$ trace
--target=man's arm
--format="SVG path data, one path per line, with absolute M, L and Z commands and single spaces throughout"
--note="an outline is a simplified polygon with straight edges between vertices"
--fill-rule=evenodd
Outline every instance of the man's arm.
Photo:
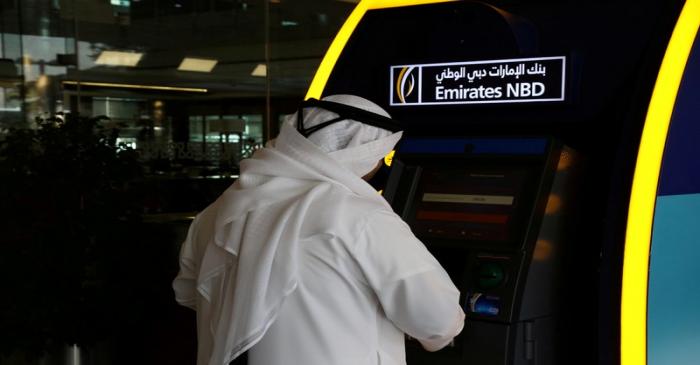
M 445 271 L 425 247 L 413 234 L 405 223 L 392 212 L 380 211 L 370 216 L 356 248 L 357 259 L 370 285 L 374 290 L 388 318 L 401 330 L 420 341 L 427 350 L 436 351 L 447 345 L 464 327 L 464 313 L 459 304 L 459 292 Z
M 185 240 L 181 245 L 179 259 L 180 269 L 178 274 L 172 284 L 175 294 L 176 300 L 179 304 L 190 308 L 196 310 L 196 280 L 198 272 L 198 259 L 195 248 L 195 239 L 198 228 L 198 217 L 196 217 L 189 227 L 187 236 Z

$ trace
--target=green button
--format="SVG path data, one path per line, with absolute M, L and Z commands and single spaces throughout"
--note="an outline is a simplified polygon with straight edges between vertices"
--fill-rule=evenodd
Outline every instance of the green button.
M 494 288 L 500 285 L 504 280 L 505 275 L 502 267 L 498 263 L 490 262 L 480 264 L 477 270 L 477 283 L 479 287 L 485 289 L 489 289 Z

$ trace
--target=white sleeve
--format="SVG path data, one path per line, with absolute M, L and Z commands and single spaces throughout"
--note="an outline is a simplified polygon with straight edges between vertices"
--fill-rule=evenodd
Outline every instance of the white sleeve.
M 424 348 L 430 351 L 436 351 L 447 345 L 463 328 L 465 315 L 459 303 L 459 292 L 445 271 L 425 247 L 413 234 L 407 224 L 391 211 L 380 211 L 371 215 L 359 240 L 356 252 L 358 262 L 369 284 L 375 292 L 388 318 L 402 331 L 421 342 Z
M 195 240 L 198 222 L 196 217 L 189 227 L 187 236 L 180 249 L 179 261 L 180 269 L 178 274 L 172 284 L 175 294 L 175 299 L 179 304 L 196 310 L 196 285 L 198 269 L 198 260 L 195 247 Z

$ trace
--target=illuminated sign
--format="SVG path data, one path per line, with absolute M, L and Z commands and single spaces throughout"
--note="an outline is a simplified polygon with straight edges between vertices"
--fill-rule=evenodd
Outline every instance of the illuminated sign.
M 395 106 L 506 103 L 543 102 L 565 101 L 565 89 L 566 57 L 544 57 L 540 58 L 514 59 L 445 63 L 400 65 L 390 67 L 390 105 Z

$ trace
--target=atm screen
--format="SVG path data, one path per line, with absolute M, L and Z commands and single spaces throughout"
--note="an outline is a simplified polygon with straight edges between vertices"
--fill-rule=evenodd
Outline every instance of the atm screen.
M 491 169 L 463 169 L 427 167 L 423 170 L 415 200 L 415 212 L 413 228 L 418 236 L 492 242 L 506 242 L 511 240 L 522 224 L 522 214 L 519 210 L 519 206 L 523 205 L 524 196 L 528 188 L 528 170 L 521 168 Z

